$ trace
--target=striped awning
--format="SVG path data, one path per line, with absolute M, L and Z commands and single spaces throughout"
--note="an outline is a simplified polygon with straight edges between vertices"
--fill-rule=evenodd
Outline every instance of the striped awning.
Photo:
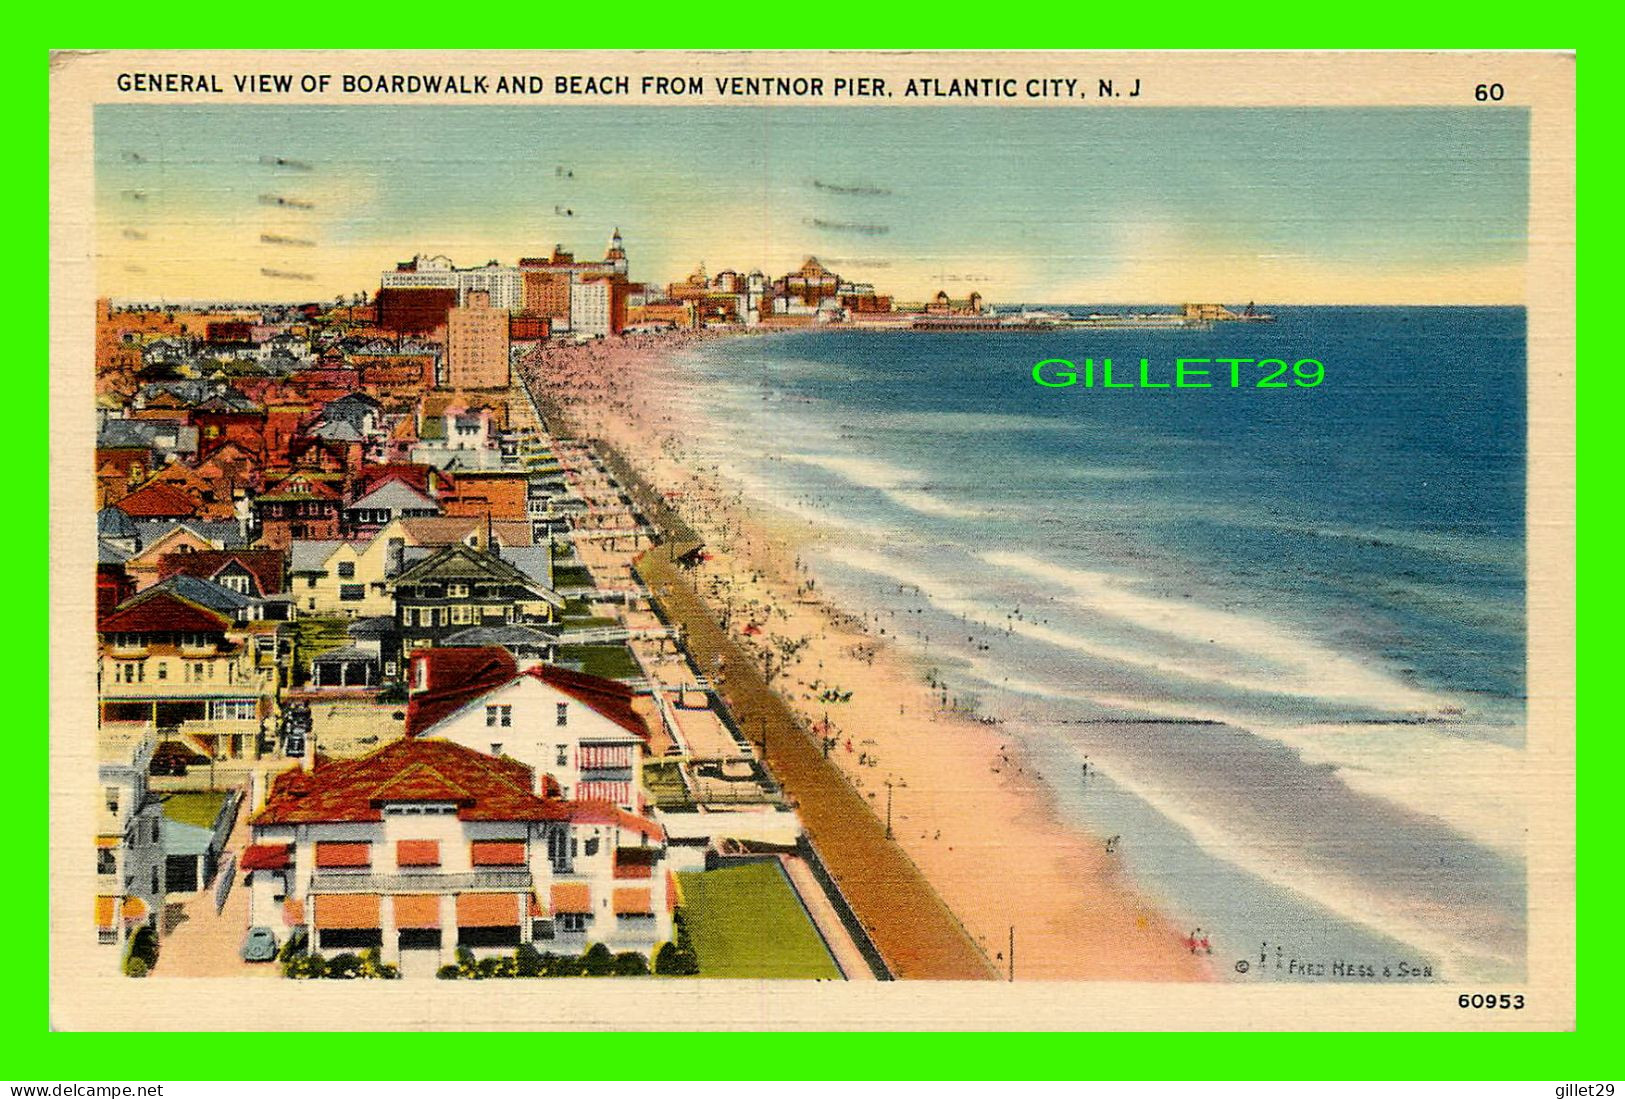
M 551 907 L 554 913 L 563 914 L 591 913 L 591 892 L 589 882 L 555 882 L 551 889 Z
M 291 844 L 253 844 L 246 849 L 241 859 L 240 868 L 244 870 L 263 869 L 267 870 L 286 869 L 290 863 Z
M 574 800 L 583 801 L 606 801 L 616 805 L 630 805 L 632 798 L 632 786 L 630 782 L 590 780 L 581 782 L 576 786 Z
M 514 893 L 462 893 L 456 897 L 457 921 L 459 927 L 512 927 L 518 925 L 520 918 L 520 896 Z
M 613 908 L 616 915 L 653 915 L 653 908 L 650 888 L 618 888 L 613 891 Z
M 633 766 L 632 745 L 582 745 L 578 752 L 578 766 L 580 770 L 627 768 Z
M 436 929 L 440 927 L 440 912 L 441 900 L 439 895 L 398 894 L 393 897 L 394 914 L 396 926 L 403 929 Z
M 523 866 L 526 862 L 526 844 L 522 841 L 474 841 L 471 845 L 471 858 L 473 866 Z
M 126 897 L 118 908 L 120 919 L 129 922 L 138 922 L 146 919 L 150 910 L 146 902 L 138 897 Z M 114 925 L 114 914 L 117 898 L 113 896 L 97 896 L 95 903 L 96 926 L 100 929 L 111 929 Z
M 315 897 L 315 924 L 318 929 L 353 930 L 365 930 L 376 929 L 381 926 L 381 897 L 377 894 L 322 894 Z

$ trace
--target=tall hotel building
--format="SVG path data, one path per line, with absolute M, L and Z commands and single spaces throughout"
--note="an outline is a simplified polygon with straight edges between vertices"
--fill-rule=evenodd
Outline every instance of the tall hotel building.
M 557 245 L 550 256 L 521 259 L 517 265 L 503 265 L 494 260 L 481 267 L 459 268 L 446 256 L 417 256 L 380 275 L 380 306 L 397 327 L 427 328 L 446 308 L 449 295 L 455 293 L 457 306 L 468 306 L 471 294 L 485 293 L 490 307 L 513 315 L 546 318 L 555 331 L 574 328 L 571 315 L 575 290 L 584 280 L 607 278 L 624 287 L 629 264 L 618 228 L 613 234 L 603 261 L 578 260 Z M 603 291 L 595 291 L 588 296 L 596 305 L 604 299 Z M 593 329 L 605 328 L 605 323 L 595 315 Z M 618 325 L 611 321 L 608 330 L 618 330 Z M 613 315 L 615 305 L 606 306 Z
M 509 310 L 494 305 L 490 292 L 483 290 L 470 290 L 465 297 L 465 304 L 451 308 L 447 316 L 447 385 L 456 389 L 505 387 L 509 382 Z

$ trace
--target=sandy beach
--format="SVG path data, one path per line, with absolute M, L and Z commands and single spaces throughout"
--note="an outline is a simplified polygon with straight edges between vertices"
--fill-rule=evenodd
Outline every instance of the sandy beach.
M 1189 934 L 1142 898 L 1121 870 L 1110 837 L 1090 836 L 1056 814 L 1049 792 L 1017 745 L 995 725 L 956 710 L 952 691 L 930 681 L 928 665 L 913 647 L 857 608 L 836 607 L 822 598 L 800 552 L 818 535 L 811 523 L 747 503 L 739 487 L 696 464 L 683 448 L 684 426 L 668 397 L 682 383 L 669 357 L 699 336 L 637 337 L 586 346 L 545 348 L 526 369 L 535 392 L 563 415 L 553 430 L 607 440 L 631 460 L 705 540 L 708 557 L 692 573 L 696 588 L 716 609 L 732 637 L 761 656 L 774 689 L 829 743 L 829 758 L 882 822 L 890 809 L 894 840 L 925 876 L 1001 976 L 1007 974 L 1013 928 L 1016 979 L 1199 980 L 1212 978 L 1211 958 L 1189 948 Z M 597 541 L 578 547 L 583 560 L 598 576 L 626 576 L 631 546 Z

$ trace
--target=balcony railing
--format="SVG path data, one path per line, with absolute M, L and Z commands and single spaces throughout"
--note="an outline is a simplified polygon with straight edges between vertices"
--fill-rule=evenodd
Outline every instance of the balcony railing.
M 528 869 L 483 869 L 468 872 L 368 873 L 317 872 L 312 875 L 310 891 L 316 893 L 455 893 L 469 891 L 525 891 L 534 888 L 533 877 Z

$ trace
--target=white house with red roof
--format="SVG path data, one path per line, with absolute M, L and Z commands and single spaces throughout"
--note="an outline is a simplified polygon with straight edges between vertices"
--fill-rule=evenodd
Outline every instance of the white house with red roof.
M 604 802 L 566 801 L 539 787 L 531 769 L 514 759 L 473 750 L 443 739 L 407 738 L 355 760 L 326 760 L 279 775 L 251 823 L 252 843 L 241 860 L 250 893 L 250 926 L 269 928 L 283 942 L 298 928 L 308 929 L 310 949 L 328 955 L 378 946 L 385 961 L 403 963 L 403 974 L 421 973 L 455 961 L 459 945 L 482 957 L 510 953 L 522 943 L 559 953 L 578 953 L 595 943 L 648 953 L 671 936 L 672 883 L 666 868 L 664 833 L 657 823 Z
M 642 766 L 651 736 L 642 716 L 632 708 L 633 692 L 621 683 L 550 665 L 537 665 L 519 673 L 511 656 L 499 647 L 422 649 L 412 652 L 407 735 L 448 740 L 474 750 L 517 760 L 534 771 L 538 785 L 551 780 L 567 800 L 608 802 L 628 811 L 643 811 Z

